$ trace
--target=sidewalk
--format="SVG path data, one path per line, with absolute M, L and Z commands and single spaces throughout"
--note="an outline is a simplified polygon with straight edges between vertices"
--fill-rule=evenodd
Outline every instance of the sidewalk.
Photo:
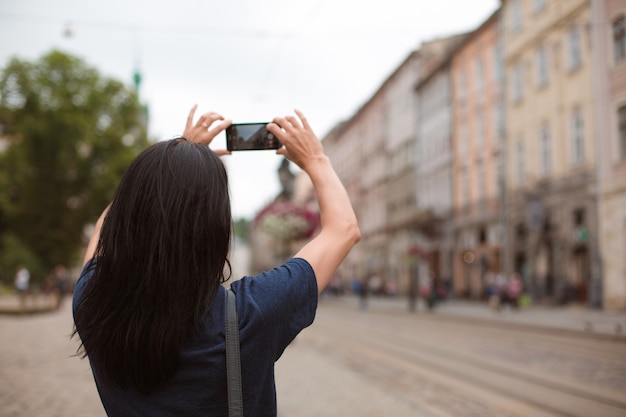
M 418 300 L 416 312 L 410 312 L 407 298 L 402 296 L 394 297 L 382 297 L 367 297 L 367 310 L 405 312 L 409 314 L 431 314 L 435 316 L 450 317 L 466 320 L 480 321 L 492 324 L 521 326 L 580 333 L 622 339 L 626 341 L 626 312 L 607 312 L 600 310 L 595 310 L 582 306 L 532 306 L 515 311 L 505 307 L 499 312 L 492 310 L 486 302 L 459 300 L 447 300 L 439 303 L 432 312 L 428 312 L 422 300 Z M 355 309 L 359 309 L 359 298 L 352 295 L 335 297 L 325 295 L 320 298 L 320 307 L 325 303 L 342 303 Z
M 416 312 L 410 312 L 407 298 L 402 296 L 394 297 L 371 297 L 367 298 L 367 310 L 405 312 L 409 314 L 432 314 L 436 317 L 453 317 L 459 319 L 487 322 L 493 324 L 522 326 L 582 333 L 626 340 L 626 312 L 608 312 L 601 310 L 594 310 L 581 305 L 552 307 L 546 306 L 533 306 L 515 311 L 505 307 L 499 313 L 491 309 L 485 301 L 447 300 L 438 304 L 432 312 L 428 312 L 422 300 L 418 300 Z M 30 296 L 26 304 L 26 310 L 22 312 L 17 296 L 11 295 L 0 296 L 0 314 L 31 314 L 51 312 L 55 307 L 56 299 L 50 295 L 38 295 L 34 297 Z M 353 295 L 335 296 L 324 295 L 320 299 L 320 307 L 325 303 L 340 303 L 355 309 L 359 309 L 359 298 Z M 71 303 L 71 296 L 66 296 L 65 303 Z
M 10 295 L 4 295 L 0 296 L 0 314 L 8 315 L 29 314 L 48 313 L 56 310 L 57 298 L 55 294 L 31 294 L 27 295 L 24 305 L 21 305 L 18 295 L 12 294 Z M 69 295 L 65 295 L 65 303 L 72 297 Z

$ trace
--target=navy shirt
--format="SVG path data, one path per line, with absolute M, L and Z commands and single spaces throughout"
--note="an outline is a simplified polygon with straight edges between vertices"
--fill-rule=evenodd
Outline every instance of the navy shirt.
M 244 416 L 277 416 L 274 371 L 274 363 L 299 332 L 313 322 L 318 301 L 317 285 L 313 269 L 305 259 L 294 258 L 279 267 L 255 276 L 246 277 L 232 283 L 231 288 L 235 291 L 240 334 Z M 109 416 L 228 416 L 227 402 L 224 327 L 225 313 L 225 289 L 220 287 L 211 311 L 205 319 L 204 331 L 187 341 L 181 353 L 180 366 L 173 378 L 161 389 L 147 396 L 132 390 L 123 390 L 103 380 L 94 371 L 94 377 L 104 408 Z M 83 270 L 74 293 L 74 312 L 83 291 L 93 272 L 92 268 Z

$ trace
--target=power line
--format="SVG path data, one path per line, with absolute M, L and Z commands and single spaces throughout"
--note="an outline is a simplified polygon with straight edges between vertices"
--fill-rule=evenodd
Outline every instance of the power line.
M 143 23 L 140 24 L 117 21 L 112 21 L 92 19 L 70 19 L 63 17 L 48 15 L 12 12 L 0 12 L 0 19 L 15 21 L 16 19 L 41 21 L 45 23 L 58 24 L 65 25 L 69 23 L 73 25 L 79 25 L 91 29 L 106 31 L 149 32 L 157 32 L 161 34 L 186 35 L 192 36 L 197 35 L 221 37 L 232 37 L 276 39 L 280 39 L 287 40 L 293 38 L 293 33 L 287 32 L 283 33 L 264 29 L 255 29 L 224 27 L 198 26 L 167 24 Z

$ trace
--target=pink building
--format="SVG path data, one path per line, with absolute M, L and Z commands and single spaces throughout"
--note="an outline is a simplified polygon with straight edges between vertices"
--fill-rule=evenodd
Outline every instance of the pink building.
M 451 64 L 453 122 L 453 148 L 454 160 L 453 179 L 454 233 L 455 237 L 453 286 L 455 293 L 474 298 L 480 298 L 485 292 L 487 279 L 503 271 L 502 258 L 504 220 L 503 213 L 504 186 L 503 177 L 504 149 L 503 145 L 504 127 L 504 114 L 502 93 L 503 73 L 502 51 L 498 38 L 498 12 L 496 12 L 477 29 L 467 37 L 454 53 Z

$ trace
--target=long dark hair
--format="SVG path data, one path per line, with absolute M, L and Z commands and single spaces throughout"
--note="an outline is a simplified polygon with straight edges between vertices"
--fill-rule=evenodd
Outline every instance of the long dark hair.
M 76 311 L 74 336 L 77 332 L 82 342 L 77 353 L 88 356 L 97 374 L 122 388 L 131 387 L 143 393 L 153 392 L 176 371 L 181 347 L 210 308 L 220 286 L 226 280 L 225 268 L 231 269 L 228 258 L 231 235 L 231 213 L 226 169 L 218 156 L 205 145 L 191 143 L 181 138 L 157 143 L 142 152 L 130 166 L 119 184 L 103 224 L 97 249 L 94 275 L 86 287 Z

